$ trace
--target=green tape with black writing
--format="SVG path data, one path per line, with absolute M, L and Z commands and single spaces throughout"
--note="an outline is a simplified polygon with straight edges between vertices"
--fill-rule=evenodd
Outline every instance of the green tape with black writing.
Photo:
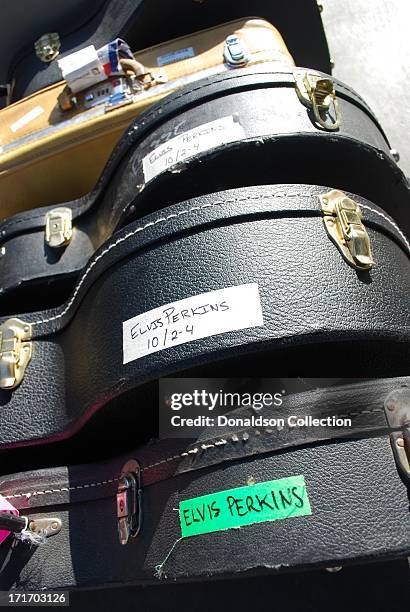
M 241 527 L 262 522 L 280 520 L 312 514 L 303 474 L 281 479 L 270 481 L 218 492 L 180 502 L 179 509 L 182 537 L 187 537 L 222 530 Z

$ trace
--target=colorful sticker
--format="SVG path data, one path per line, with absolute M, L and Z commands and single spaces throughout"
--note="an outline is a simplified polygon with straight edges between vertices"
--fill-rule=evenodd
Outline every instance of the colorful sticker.
M 312 514 L 305 482 L 303 475 L 299 475 L 219 492 L 179 502 L 179 511 L 182 537 L 186 537 L 234 528 L 238 528 L 257 523 L 279 520 L 310 515 Z

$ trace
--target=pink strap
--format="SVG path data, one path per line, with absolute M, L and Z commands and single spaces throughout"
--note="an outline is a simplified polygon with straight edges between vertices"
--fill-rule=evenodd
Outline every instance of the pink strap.
M 7 499 L 0 495 L 0 512 L 5 512 L 13 514 L 16 516 L 19 516 L 19 511 L 10 504 Z M 10 533 L 10 531 L 0 530 L 0 544 L 7 538 Z

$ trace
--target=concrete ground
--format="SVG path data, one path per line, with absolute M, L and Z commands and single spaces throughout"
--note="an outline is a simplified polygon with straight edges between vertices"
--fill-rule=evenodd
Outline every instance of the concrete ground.
M 333 72 L 334 76 L 352 86 L 367 102 L 376 114 L 390 141 L 391 146 L 399 151 L 401 157 L 399 164 L 405 173 L 410 177 L 410 144 L 409 139 L 410 117 L 410 105 L 408 96 L 410 73 L 410 38 L 408 27 L 410 20 L 410 2 L 406 0 L 320 0 L 323 7 L 322 17 L 326 32 L 331 55 L 335 63 Z

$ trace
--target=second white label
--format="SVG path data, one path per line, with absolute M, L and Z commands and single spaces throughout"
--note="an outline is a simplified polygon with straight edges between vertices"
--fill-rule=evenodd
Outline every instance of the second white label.
M 240 124 L 237 117 L 231 116 L 212 121 L 185 132 L 169 140 L 165 143 L 157 147 L 150 153 L 145 156 L 143 160 L 143 166 L 144 178 L 146 182 L 150 181 L 162 172 L 187 159 L 195 155 L 229 142 L 233 142 L 241 139 L 245 137 L 245 133 L 243 128 Z

